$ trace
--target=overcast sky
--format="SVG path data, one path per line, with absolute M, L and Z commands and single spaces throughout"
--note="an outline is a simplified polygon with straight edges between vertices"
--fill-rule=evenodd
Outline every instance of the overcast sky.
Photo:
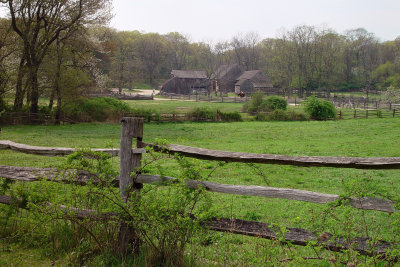
M 362 27 L 373 33 L 382 41 L 395 39 L 400 33 L 400 0 L 268 0 L 114 0 L 114 16 L 110 26 L 119 30 L 137 30 L 145 32 L 156 32 L 163 34 L 170 32 L 178 32 L 190 36 L 192 41 L 219 41 L 228 40 L 238 33 L 255 32 L 259 33 L 262 38 L 271 37 L 276 37 L 282 28 L 291 29 L 295 26 L 303 24 L 318 26 L 325 25 L 341 33 L 347 30 Z

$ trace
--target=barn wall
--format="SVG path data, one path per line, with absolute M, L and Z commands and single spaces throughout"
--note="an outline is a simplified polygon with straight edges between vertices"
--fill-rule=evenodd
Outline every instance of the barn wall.
M 249 80 L 247 80 L 243 82 L 240 87 L 240 90 L 246 94 L 246 95 L 251 94 L 254 92 L 254 88 L 253 83 Z
M 161 92 L 164 93 L 185 94 L 184 95 L 192 94 L 193 86 L 196 86 L 201 85 L 206 86 L 207 84 L 207 79 L 200 79 L 182 78 L 174 77 L 164 83 L 161 89 Z

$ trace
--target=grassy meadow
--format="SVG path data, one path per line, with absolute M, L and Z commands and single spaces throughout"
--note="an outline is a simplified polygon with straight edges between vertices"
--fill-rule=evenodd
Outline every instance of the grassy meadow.
M 127 103 L 131 108 L 142 109 L 150 109 L 156 112 L 161 113 L 186 113 L 191 110 L 197 108 L 201 108 L 218 109 L 223 112 L 231 112 L 240 111 L 244 103 L 225 103 L 203 102 L 189 101 L 171 100 L 165 99 L 167 100 L 139 100 L 141 101 L 124 100 L 123 102 Z
M 367 119 L 334 121 L 209 123 L 149 123 L 144 125 L 144 142 L 152 142 L 156 139 L 164 139 L 171 143 L 220 150 L 301 156 L 391 157 L 400 157 L 400 122 L 398 118 L 389 119 Z M 303 202 L 255 197 L 209 193 L 211 198 L 215 215 L 271 223 L 280 227 L 296 227 L 314 230 L 318 233 L 325 231 L 343 236 L 363 236 L 399 242 L 399 214 L 388 214 L 376 211 L 363 211 L 344 206 L 334 207 Z M 398 170 L 362 170 L 233 163 L 228 163 L 218 167 L 216 162 L 192 160 L 209 181 L 227 184 L 268 186 L 299 189 L 348 196 L 367 196 L 392 199 L 398 202 L 400 194 L 400 174 Z M 373 264 L 376 259 L 357 256 L 355 252 L 335 253 L 309 247 L 283 246 L 276 241 L 271 241 L 237 235 L 212 232 L 208 232 L 206 236 L 188 246 L 187 253 L 196 259 L 196 266 L 232 265 L 245 266 L 261 266 L 282 265 L 291 266 L 310 265 L 329 266 L 333 261 L 352 262 L 356 261 L 363 265 Z M 119 147 L 119 141 L 121 128 L 120 124 L 78 124 L 58 126 L 3 126 L 0 139 L 33 145 L 42 146 L 101 148 L 102 147 Z M 0 165 L 43 167 L 54 167 L 64 163 L 65 157 L 45 157 L 20 153 L 6 150 L 0 150 Z M 0 239 L 0 246 L 7 247 L 0 255 L 0 263 L 13 262 L 10 255 L 22 252 L 18 247 L 12 249 L 6 239 Z M 162 164 L 165 175 L 176 177 L 178 174 L 175 162 L 166 160 Z M 168 101 L 154 105 L 164 109 L 178 107 Z M 65 258 L 64 253 L 53 258 L 57 264 L 63 265 Z M 157 174 L 157 169 L 150 165 L 145 172 Z M 46 265 L 47 256 L 42 256 L 36 263 Z M 236 108 L 235 104 L 220 104 L 226 108 Z M 113 162 L 115 169 L 118 170 L 119 159 L 115 158 Z M 302 257 L 319 258 L 315 260 L 306 260 Z M 179 106 L 186 107 L 186 102 L 181 102 Z M 150 106 L 143 101 L 144 106 Z M 281 260 L 291 258 L 286 262 Z

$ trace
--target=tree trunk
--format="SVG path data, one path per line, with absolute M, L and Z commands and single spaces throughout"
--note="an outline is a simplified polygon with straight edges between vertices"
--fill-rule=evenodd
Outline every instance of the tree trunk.
M 55 124 L 58 125 L 60 124 L 61 110 L 62 101 L 62 97 L 60 85 L 61 73 L 62 57 L 60 49 L 60 42 L 61 41 L 57 40 L 57 66 L 56 70 L 55 79 L 54 90 L 57 96 L 57 106 L 55 118 Z
M 37 115 L 39 107 L 38 106 L 39 95 L 38 74 L 38 66 L 31 66 L 30 70 L 29 68 L 30 83 L 31 87 L 30 98 L 31 105 L 30 108 L 30 112 Z
M 25 92 L 25 90 L 23 88 L 23 79 L 25 75 L 25 53 L 23 53 L 21 57 L 20 62 L 18 69 L 17 79 L 16 84 L 16 91 L 14 101 L 14 105 L 13 110 L 15 111 L 20 111 L 23 105 L 23 100 Z
M 123 78 L 124 68 L 125 70 L 124 63 L 125 62 L 122 62 L 120 68 L 120 72 L 119 87 L 119 94 L 122 94 L 122 90 L 124 82 Z
M 51 94 L 49 100 L 49 104 L 48 109 L 51 111 L 53 107 L 53 105 L 55 94 L 55 90 L 57 89 L 53 88 L 51 92 Z
M 29 75 L 28 76 L 28 77 L 25 82 L 25 86 L 26 98 L 26 105 L 29 106 L 30 106 L 31 98 L 31 79 Z

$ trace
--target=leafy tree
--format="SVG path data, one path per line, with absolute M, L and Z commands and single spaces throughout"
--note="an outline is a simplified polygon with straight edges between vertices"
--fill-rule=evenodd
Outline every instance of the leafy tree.
M 308 98 L 305 104 L 305 112 L 309 114 L 312 119 L 321 120 L 326 120 L 330 118 L 335 118 L 336 116 L 336 110 L 333 104 L 329 101 L 319 99 L 313 96 Z
M 114 54 L 110 76 L 112 77 L 118 87 L 120 93 L 122 93 L 122 88 L 128 84 L 130 89 L 132 87 L 133 77 L 132 78 L 135 69 L 137 66 L 134 55 L 135 51 L 135 43 L 140 37 L 140 33 L 137 31 L 128 32 L 130 31 L 124 31 L 120 32 L 117 32 L 115 36 L 116 50 Z
M 159 73 L 161 67 L 166 57 L 166 44 L 164 39 L 158 34 L 154 33 L 142 34 L 136 43 L 136 57 L 141 61 L 142 70 L 146 73 L 149 84 L 153 85 L 155 79 Z
M 33 114 L 38 112 L 39 87 L 38 76 L 39 69 L 50 46 L 59 38 L 61 34 L 73 31 L 80 25 L 87 25 L 93 23 L 101 23 L 107 21 L 110 17 L 109 9 L 111 5 L 111 0 L 65 0 L 55 1 L 39 0 L 35 1 L 27 0 L 1 0 L 2 3 L 7 5 L 13 30 L 17 33 L 23 43 L 23 57 L 25 57 L 28 76 L 30 87 L 30 99 L 31 105 L 30 109 Z
M 188 68 L 190 53 L 190 44 L 187 37 L 177 32 L 171 32 L 163 36 L 165 37 L 168 54 L 167 58 L 169 62 L 170 69 L 176 69 L 180 70 Z
M 382 97 L 383 100 L 386 101 L 393 103 L 400 103 L 400 89 L 399 87 L 389 86 L 386 91 L 383 92 Z
M 6 104 L 4 99 L 5 95 L 9 90 L 11 72 L 13 63 L 11 57 L 15 52 L 17 46 L 15 45 L 16 37 L 13 33 L 9 25 L 9 21 L 5 19 L 0 19 L 0 113 L 4 109 Z

